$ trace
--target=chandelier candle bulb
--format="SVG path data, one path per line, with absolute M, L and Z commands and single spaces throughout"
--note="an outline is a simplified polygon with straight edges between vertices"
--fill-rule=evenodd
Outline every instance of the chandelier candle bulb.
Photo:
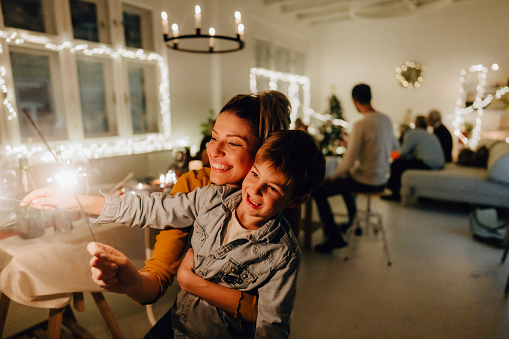
M 172 26 L 172 34 L 174 38 L 176 38 L 179 36 L 179 32 L 178 25 L 174 23 Z M 175 41 L 174 39 L 174 44 L 178 44 L 179 40 L 177 39 Z
M 241 23 L 241 13 L 238 11 L 236 11 L 234 15 L 235 15 L 235 21 L 236 29 L 236 33 L 239 34 L 239 26 Z
M 212 49 L 213 49 L 214 45 L 214 40 L 215 30 L 214 28 L 210 28 L 209 30 L 209 34 L 211 37 L 209 39 L 209 48 Z
M 240 40 L 242 40 L 244 32 L 244 26 L 241 22 L 241 24 L 239 24 L 238 29 L 238 35 Z
M 164 10 L 161 14 L 162 19 L 163 31 L 164 34 L 169 34 L 168 21 L 168 16 L 166 12 Z
M 201 29 L 201 9 L 199 5 L 196 5 L 195 8 L 195 28 L 197 32 L 198 35 Z

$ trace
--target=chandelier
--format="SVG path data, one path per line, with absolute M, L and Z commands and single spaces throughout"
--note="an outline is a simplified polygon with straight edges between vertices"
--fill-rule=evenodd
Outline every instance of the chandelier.
M 215 29 L 211 27 L 208 32 L 208 34 L 203 34 L 201 27 L 201 9 L 199 5 L 196 5 L 194 18 L 195 28 L 195 34 L 180 35 L 178 26 L 175 22 L 172 26 L 172 33 L 170 37 L 168 22 L 168 16 L 166 12 L 161 13 L 163 29 L 163 38 L 168 48 L 180 51 L 196 53 L 225 53 L 237 51 L 244 48 L 243 33 L 244 35 L 244 26 L 241 22 L 241 15 L 239 11 L 235 12 L 235 36 L 215 35 Z M 185 40 L 189 41 L 192 40 L 201 40 L 199 47 L 195 48 L 195 45 L 185 44 Z M 227 43 L 220 46 L 216 44 L 219 41 L 226 41 Z

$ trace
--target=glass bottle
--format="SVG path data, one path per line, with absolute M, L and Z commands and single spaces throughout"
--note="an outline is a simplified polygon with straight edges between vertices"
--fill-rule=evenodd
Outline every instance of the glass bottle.
M 39 237 L 44 234 L 44 227 L 42 214 L 41 210 L 33 208 L 29 205 L 22 207 L 18 205 L 16 212 L 18 232 L 20 237 L 24 239 L 29 239 Z M 19 163 L 18 184 L 17 191 L 18 199 L 22 199 L 30 192 L 36 188 L 29 171 L 28 158 L 20 158 Z

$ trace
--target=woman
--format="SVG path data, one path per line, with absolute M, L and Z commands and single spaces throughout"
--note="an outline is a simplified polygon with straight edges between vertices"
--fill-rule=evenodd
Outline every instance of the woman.
M 198 171 L 191 171 L 182 176 L 172 190 L 172 194 L 189 192 L 196 188 L 211 184 L 241 186 L 242 181 L 250 169 L 254 161 L 254 157 L 258 149 L 272 131 L 288 129 L 290 121 L 290 103 L 284 94 L 277 91 L 270 91 L 253 94 L 236 95 L 222 108 L 213 128 L 212 137 L 207 148 L 211 168 L 204 168 Z M 139 272 L 143 273 L 149 273 L 158 278 L 159 294 L 147 301 L 153 302 L 162 295 L 177 273 L 181 258 L 185 252 L 187 244 L 188 233 L 175 229 L 162 230 L 157 237 L 152 258 L 146 262 L 146 266 Z M 203 279 L 202 283 L 208 288 L 197 289 L 203 292 L 197 295 L 211 304 L 226 312 L 248 321 L 255 322 L 257 313 L 256 296 L 214 284 Z M 286 211 L 285 215 L 289 220 L 296 235 L 299 229 L 300 209 Z M 169 316 L 169 311 L 154 327 L 150 333 L 155 336 L 160 328 L 163 334 L 170 325 L 166 320 Z M 186 281 L 181 281 L 180 276 L 187 277 L 191 274 L 179 274 L 179 283 L 186 286 Z M 189 279 L 190 284 L 200 279 Z

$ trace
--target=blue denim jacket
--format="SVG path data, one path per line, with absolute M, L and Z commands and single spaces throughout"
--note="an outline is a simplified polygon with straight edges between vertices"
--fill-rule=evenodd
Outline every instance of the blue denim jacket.
M 209 185 L 202 188 L 198 188 L 190 193 L 172 196 L 156 193 L 146 196 L 126 195 L 120 196 L 106 195 L 106 205 L 96 222 L 118 222 L 133 226 L 164 228 L 168 226 L 180 228 L 193 225 L 194 229 L 191 243 L 194 250 L 195 270 L 196 274 L 214 283 L 238 290 L 258 292 L 258 313 L 256 325 L 245 322 L 217 309 L 195 295 L 181 291 L 172 310 L 172 319 L 176 338 L 288 338 L 290 329 L 290 323 L 296 292 L 296 285 L 301 256 L 301 251 L 286 219 L 280 214 L 273 218 L 246 239 L 238 239 L 221 246 L 221 231 L 228 223 L 242 197 L 239 189 L 223 186 Z

